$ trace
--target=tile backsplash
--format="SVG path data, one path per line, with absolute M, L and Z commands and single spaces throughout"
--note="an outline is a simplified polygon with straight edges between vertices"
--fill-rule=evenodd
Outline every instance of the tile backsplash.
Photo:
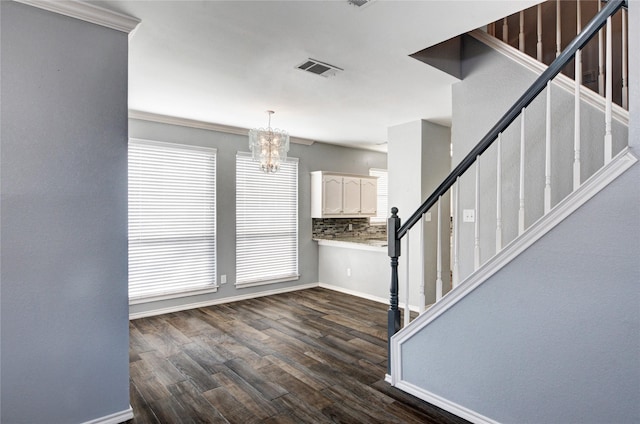
M 312 234 L 313 238 L 319 238 L 328 239 L 346 237 L 377 238 L 386 238 L 386 225 L 369 225 L 369 218 L 312 218 Z M 353 226 L 349 231 L 349 224 Z

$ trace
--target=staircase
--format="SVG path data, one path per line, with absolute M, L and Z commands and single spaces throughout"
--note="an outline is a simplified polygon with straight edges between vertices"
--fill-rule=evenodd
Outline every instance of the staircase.
M 604 97 L 559 73 L 568 65 L 575 67 L 574 55 L 594 39 L 609 16 L 619 16 L 623 2 L 608 1 L 602 10 L 549 66 L 523 57 L 525 53 L 477 30 L 462 40 L 468 74 L 454 93 L 453 144 L 455 169 L 402 226 L 395 209 L 388 225 L 392 274 L 389 319 L 389 383 L 473 422 L 639 422 L 640 370 L 637 359 L 640 329 L 639 307 L 640 207 L 638 140 L 628 138 L 629 116 L 624 107 L 613 104 L 611 78 L 605 78 Z M 452 208 L 452 259 L 453 289 L 447 294 L 440 277 L 449 267 L 438 259 L 437 303 L 411 321 L 406 307 L 403 321 L 398 308 L 401 284 L 406 293 L 408 284 L 398 279 L 401 246 L 404 256 L 410 233 L 423 237 L 423 216 L 428 212 L 443 222 L 439 209 L 449 196 Z M 456 116 L 487 118 L 482 103 L 467 101 L 494 84 L 492 102 L 504 102 L 507 110 L 490 130 L 472 122 L 458 122 Z M 439 258 L 449 239 L 438 226 L 436 252 L 424 252 Z M 508 97 L 521 85 L 525 93 L 515 100 Z M 471 210 L 475 222 L 462 222 Z M 464 146 L 474 135 L 479 144 Z M 411 303 L 425 305 L 423 298 Z M 609 65 L 604 76 L 614 72 Z M 411 258 L 424 256 L 411 252 Z

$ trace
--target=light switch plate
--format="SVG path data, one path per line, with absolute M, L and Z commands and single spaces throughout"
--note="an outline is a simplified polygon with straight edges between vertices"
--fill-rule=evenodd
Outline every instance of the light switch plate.
M 425 215 L 425 221 L 430 222 L 432 219 L 431 212 L 426 212 Z
M 464 209 L 463 212 L 463 222 L 468 222 L 472 223 L 475 222 L 475 210 L 473 209 Z
M 220 278 L 220 284 L 226 284 L 227 282 L 227 276 L 225 275 L 221 275 Z

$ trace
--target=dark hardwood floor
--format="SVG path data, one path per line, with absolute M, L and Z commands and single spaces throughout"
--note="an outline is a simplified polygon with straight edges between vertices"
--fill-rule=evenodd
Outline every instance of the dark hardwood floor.
M 386 369 L 386 305 L 320 288 L 317 288 L 130 321 L 130 373 L 131 403 L 136 417 L 128 423 L 350 423 L 466 423 L 466 421 L 393 388 L 383 380 Z

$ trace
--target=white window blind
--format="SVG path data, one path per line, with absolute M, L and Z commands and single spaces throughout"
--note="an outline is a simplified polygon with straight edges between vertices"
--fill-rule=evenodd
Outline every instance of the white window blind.
M 196 291 L 210 291 L 216 289 L 216 253 L 215 230 L 216 219 L 215 196 L 216 153 L 215 149 L 135 139 L 129 141 L 128 179 L 129 195 L 128 199 L 129 215 L 128 222 L 129 258 L 129 297 L 133 304 L 137 300 L 160 296 L 175 296 Z
M 258 163 L 254 162 L 249 154 L 238 153 L 236 159 L 236 287 L 249 286 L 294 279 L 298 277 L 298 161 L 294 157 L 281 164 L 278 172 L 266 174 L 261 171 Z
M 387 170 L 371 168 L 369 172 L 370 176 L 378 177 L 377 182 L 377 215 L 370 218 L 370 224 L 387 224 L 387 219 L 390 214 L 388 206 L 388 172 Z

